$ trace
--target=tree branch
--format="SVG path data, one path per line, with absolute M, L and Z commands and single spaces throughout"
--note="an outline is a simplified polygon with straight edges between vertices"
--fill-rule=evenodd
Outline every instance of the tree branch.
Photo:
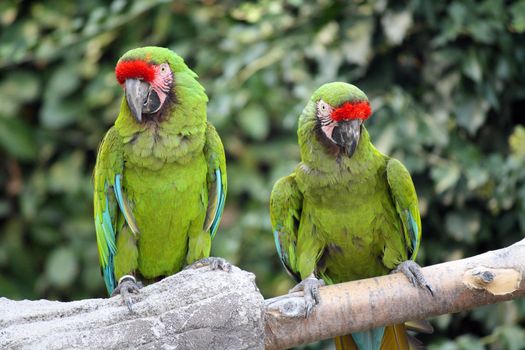
M 304 319 L 305 309 L 301 292 L 270 299 L 264 302 L 254 282 L 254 275 L 234 267 L 231 273 L 204 268 L 184 271 L 142 289 L 134 306 L 134 313 L 129 313 L 120 297 L 105 299 L 92 299 L 70 302 L 46 301 L 14 301 L 0 297 L 0 348 L 19 349 L 123 349 L 131 348 L 152 349 L 160 348 L 189 349 L 266 349 L 281 349 L 383 325 L 428 318 L 437 315 L 456 312 L 487 304 L 513 299 L 525 295 L 525 239 L 512 246 L 473 257 L 423 268 L 423 273 L 435 290 L 434 298 L 425 290 L 414 288 L 402 274 L 396 274 L 320 288 L 321 302 L 308 319 Z
M 43 301 L 13 301 L 0 297 L 0 349 L 185 349 L 262 349 L 264 345 L 263 322 L 264 302 L 255 284 L 255 276 L 232 266 L 232 272 L 212 271 L 207 268 L 184 271 L 142 289 L 133 307 L 134 313 L 129 313 L 120 296 L 107 299 L 90 299 L 71 302 Z
M 385 325 L 423 319 L 438 315 L 462 311 L 485 305 L 517 298 L 525 295 L 525 239 L 509 247 L 461 260 L 444 263 L 423 268 L 423 273 L 432 286 L 435 293 L 434 298 L 425 290 L 413 287 L 402 274 L 396 274 L 324 287 L 320 289 L 321 302 L 307 320 L 304 318 L 305 312 L 302 293 L 269 299 L 265 301 L 267 309 L 265 317 L 266 327 L 266 349 L 281 349 Z

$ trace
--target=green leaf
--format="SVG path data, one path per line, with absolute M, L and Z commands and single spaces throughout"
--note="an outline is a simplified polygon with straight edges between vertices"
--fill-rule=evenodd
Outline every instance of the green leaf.
M 478 338 L 471 335 L 464 335 L 457 338 L 456 341 L 460 350 L 484 350 L 485 348 L 484 343 Z
M 67 247 L 61 247 L 54 250 L 47 259 L 45 269 L 46 275 L 51 285 L 61 288 L 71 285 L 78 273 L 78 262 L 73 250 Z
M 482 67 L 479 59 L 477 56 L 476 51 L 470 49 L 463 63 L 463 70 L 466 75 L 477 83 L 481 82 L 482 78 Z
M 79 72 L 75 64 L 71 62 L 67 62 L 67 64 L 65 64 L 56 69 L 47 84 L 45 94 L 45 100 L 57 100 L 65 97 L 70 94 L 76 89 L 77 89 L 80 83 Z
M 238 120 L 241 127 L 251 138 L 258 140 L 262 140 L 266 138 L 268 134 L 270 125 L 265 111 L 262 107 L 253 104 L 248 106 L 241 112 Z
M 374 31 L 373 23 L 371 19 L 357 20 L 350 28 L 346 29 L 344 33 L 346 38 L 342 43 L 343 52 L 345 57 L 348 62 L 363 66 L 365 66 L 368 62 L 371 54 L 372 48 L 371 42 Z
M 516 155 L 517 156 L 525 158 L 525 127 L 521 125 L 517 125 L 509 138 L 509 145 L 512 153 Z
M 410 28 L 412 24 L 412 15 L 410 11 L 402 11 L 400 12 L 388 12 L 382 17 L 381 22 L 384 31 L 389 42 L 394 45 L 398 45 L 402 42 L 405 37 L 407 32 Z
M 35 73 L 27 70 L 16 70 L 9 73 L 5 78 L 0 85 L 0 94 L 6 99 L 12 99 L 19 103 L 32 101 L 37 97 L 40 89 L 38 77 Z
M 37 152 L 37 146 L 34 133 L 30 126 L 21 119 L 8 119 L 0 117 L 0 147 L 6 150 L 10 154 L 16 158 L 23 160 L 32 160 L 36 158 Z
M 525 344 L 525 335 L 524 330 L 517 326 L 513 326 L 507 325 L 509 326 L 503 326 L 498 328 L 494 333 L 499 334 L 499 338 L 501 339 L 501 343 L 505 345 L 505 349 L 512 350 L 518 350 L 523 349 L 523 345 Z
M 447 164 L 438 165 L 434 166 L 431 170 L 431 175 L 434 181 L 435 185 L 435 191 L 439 194 L 447 190 L 455 185 L 459 179 L 460 175 L 460 167 L 453 163 L 445 163 Z
M 474 135 L 483 124 L 487 116 L 487 112 L 489 107 L 488 102 L 479 98 L 467 97 L 460 99 L 456 108 L 457 121 L 459 125 L 467 130 L 469 134 Z
M 73 123 L 84 115 L 84 106 L 73 99 L 65 100 L 59 100 L 51 99 L 45 101 L 40 117 L 42 125 L 50 129 L 59 129 L 72 124 Z
M 82 175 L 81 171 L 84 163 L 84 154 L 78 151 L 77 151 L 61 159 L 53 164 L 49 169 L 48 186 L 51 191 L 57 193 L 61 192 L 68 193 L 76 193 L 81 189 L 82 181 Z
M 471 243 L 475 241 L 476 237 L 475 237 L 479 232 L 481 225 L 479 213 L 472 211 L 467 211 L 465 212 L 451 213 L 446 216 L 445 223 L 448 233 L 458 241 L 462 241 Z
M 515 31 L 519 33 L 521 33 L 525 32 L 525 1 L 521 0 L 514 3 L 511 7 L 511 11 L 510 11 L 512 18 L 512 26 Z

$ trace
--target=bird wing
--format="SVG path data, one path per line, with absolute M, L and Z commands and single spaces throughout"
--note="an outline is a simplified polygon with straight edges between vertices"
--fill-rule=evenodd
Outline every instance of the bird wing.
M 227 192 L 227 182 L 226 163 L 224 149 L 219 136 L 214 127 L 208 123 L 206 133 L 206 142 L 204 147 L 204 151 L 208 167 L 207 181 L 208 189 L 208 204 L 205 221 L 203 227 L 204 231 L 208 231 L 213 239 L 217 231 L 222 215 Z
M 417 196 L 412 179 L 408 171 L 402 163 L 395 159 L 390 158 L 387 164 L 387 178 L 392 198 L 395 204 L 396 210 L 401 220 L 410 258 L 412 261 L 416 258 L 421 240 L 421 222 Z
M 97 159 L 94 171 L 94 215 L 97 243 L 99 254 L 99 260 L 107 290 L 111 294 L 116 285 L 114 270 L 114 257 L 117 251 L 116 244 L 116 236 L 126 222 L 134 234 L 139 233 L 131 208 L 126 198 L 122 183 L 123 163 L 123 154 L 121 148 L 121 140 L 116 130 L 112 128 L 108 132 L 104 138 L 98 150 Z
M 286 270 L 297 282 L 301 281 L 299 270 L 297 264 L 296 248 L 297 242 L 299 222 L 301 217 L 303 196 L 296 184 L 294 173 L 277 181 L 273 188 L 270 199 L 270 215 L 274 235 L 275 243 L 279 257 Z

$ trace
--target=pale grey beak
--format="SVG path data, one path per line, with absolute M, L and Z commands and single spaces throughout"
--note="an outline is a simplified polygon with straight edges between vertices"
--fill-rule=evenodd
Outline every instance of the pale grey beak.
M 126 100 L 132 114 L 139 124 L 142 120 L 142 114 L 144 106 L 147 101 L 149 93 L 150 95 L 151 86 L 146 82 L 142 80 L 136 79 L 126 79 L 125 84 L 125 90 Z

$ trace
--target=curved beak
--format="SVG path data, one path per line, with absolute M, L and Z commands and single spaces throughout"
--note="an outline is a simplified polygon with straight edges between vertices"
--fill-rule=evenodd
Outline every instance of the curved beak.
M 361 129 L 361 119 L 353 119 L 351 120 L 345 120 L 337 123 L 333 130 L 332 137 L 333 141 L 344 149 L 349 157 L 352 157 L 356 149 L 359 142 L 360 135 Z
M 151 87 L 148 83 L 142 80 L 136 79 L 125 79 L 125 90 L 126 100 L 132 114 L 139 124 L 142 120 L 142 115 L 143 109 L 147 101 L 148 97 L 150 93 Z

